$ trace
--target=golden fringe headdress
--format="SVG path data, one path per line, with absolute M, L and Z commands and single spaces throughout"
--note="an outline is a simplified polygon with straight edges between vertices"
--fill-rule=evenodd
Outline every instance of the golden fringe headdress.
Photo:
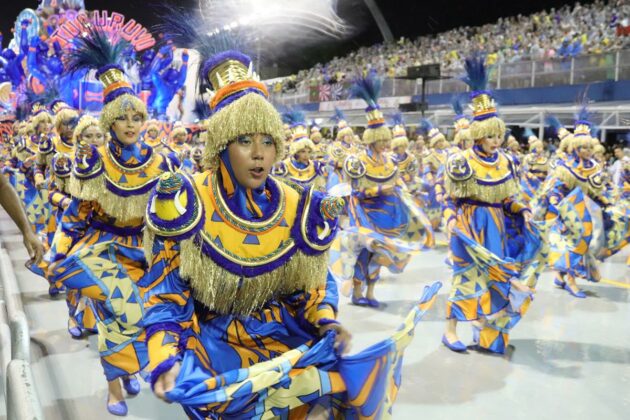
M 290 144 L 289 152 L 291 156 L 292 156 L 303 150 L 308 148 L 312 151 L 316 150 L 315 149 L 315 145 L 314 144 L 309 138 L 303 137 L 298 140 L 294 141 Z
M 481 56 L 476 56 L 465 59 L 465 64 L 466 76 L 462 79 L 470 87 L 471 91 L 470 95 L 472 103 L 470 106 L 473 113 L 473 121 L 470 126 L 470 134 L 474 141 L 489 137 L 496 137 L 503 138 L 506 130 L 505 123 L 498 116 L 496 105 L 491 93 L 487 88 L 488 80 L 484 62 L 485 58 Z
M 84 115 L 84 116 L 80 118 L 78 123 L 73 132 L 72 140 L 74 145 L 78 145 L 81 136 L 86 129 L 93 126 L 97 127 L 102 130 L 99 120 L 92 116 L 88 115 Z
M 180 125 L 174 127 L 173 128 L 170 133 L 169 137 L 171 141 L 174 141 L 175 137 L 180 134 L 185 134 L 187 137 L 188 133 L 188 132 L 184 126 Z
M 231 141 L 242 135 L 259 133 L 269 135 L 273 138 L 276 150 L 276 161 L 282 160 L 284 153 L 284 130 L 282 121 L 278 112 L 268 100 L 269 93 L 265 85 L 259 81 L 259 77 L 253 70 L 251 58 L 237 51 L 231 50 L 215 55 L 204 63 L 202 72 L 212 86 L 210 108 L 213 114 L 208 120 L 207 127 L 207 141 L 205 150 L 204 165 L 208 168 L 217 168 L 219 163 L 219 155 Z
M 451 105 L 455 114 L 453 125 L 455 132 L 453 139 L 453 143 L 458 146 L 464 146 L 464 144 L 472 139 L 469 129 L 470 127 L 470 121 L 464 113 L 464 103 L 462 98 L 458 95 L 451 100 Z
M 391 146 L 393 150 L 399 147 L 403 147 L 407 149 L 409 145 L 409 141 L 405 127 L 403 117 L 401 113 L 397 113 L 393 116 L 392 121 L 394 124 L 392 130 L 392 141 Z
M 384 117 L 378 104 L 378 100 L 382 84 L 382 80 L 377 76 L 376 71 L 371 70 L 366 77 L 355 79 L 350 89 L 350 97 L 363 99 L 367 105 L 366 109 L 367 127 L 363 134 L 362 142 L 367 145 L 382 141 L 390 141 L 392 137 L 390 129 L 386 126 Z
M 160 125 L 158 121 L 156 120 L 148 120 L 145 124 L 143 130 L 143 131 L 147 132 L 151 130 L 151 129 L 155 129 L 159 134 L 160 130 Z
M 530 152 L 543 151 L 544 147 L 544 145 L 542 141 L 538 139 L 535 140 L 529 143 L 529 150 Z
M 313 142 L 317 142 L 321 141 L 322 137 L 323 137 L 321 133 L 320 129 L 316 122 L 314 120 L 311 122 L 310 129 L 310 133 L 309 137 Z

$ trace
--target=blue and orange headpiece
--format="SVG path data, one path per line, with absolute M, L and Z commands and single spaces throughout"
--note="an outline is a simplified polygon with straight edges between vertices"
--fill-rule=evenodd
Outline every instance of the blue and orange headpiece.
M 228 50 L 217 54 L 205 61 L 202 70 L 204 76 L 211 87 L 210 96 L 210 107 L 213 114 L 207 121 L 207 137 L 205 163 L 206 167 L 216 168 L 218 164 L 218 156 L 226 148 L 229 143 L 241 135 L 258 133 L 270 135 L 274 140 L 276 148 L 276 159 L 281 160 L 284 154 L 284 132 L 283 125 L 280 115 L 268 99 L 269 94 L 267 89 L 253 69 L 252 62 L 248 56 L 238 51 Z

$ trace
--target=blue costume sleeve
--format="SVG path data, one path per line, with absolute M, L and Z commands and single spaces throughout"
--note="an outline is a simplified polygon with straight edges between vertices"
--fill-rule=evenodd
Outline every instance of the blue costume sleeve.
M 141 280 L 140 285 L 144 292 L 144 303 L 145 309 L 144 324 L 149 355 L 149 369 L 152 373 L 151 381 L 152 385 L 161 374 L 169 370 L 176 361 L 180 360 L 180 350 L 183 345 L 184 332 L 193 325 L 194 305 L 188 284 L 179 276 L 179 243 L 171 240 L 156 237 L 152 247 L 151 266 L 146 276 Z
M 338 306 L 338 295 L 337 284 L 329 271 L 325 285 L 317 289 L 295 294 L 288 298 L 287 302 L 296 309 L 298 322 L 306 329 L 316 332 L 319 327 L 325 324 L 319 322 L 323 320 L 330 321 L 335 320 Z
M 90 222 L 92 211 L 92 203 L 73 198 L 68 207 L 64 210 L 59 227 L 59 231 L 55 234 L 51 248 L 52 261 L 58 261 L 64 259 L 77 241 L 83 236 Z

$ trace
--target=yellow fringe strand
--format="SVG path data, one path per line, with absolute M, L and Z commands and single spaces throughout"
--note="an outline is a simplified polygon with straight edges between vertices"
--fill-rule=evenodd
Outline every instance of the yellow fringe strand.
M 259 94 L 247 94 L 222 109 L 207 120 L 207 137 L 204 160 L 205 169 L 216 169 L 218 165 L 218 155 L 227 147 L 228 143 L 241 135 L 260 133 L 270 135 L 274 140 L 276 151 L 276 161 L 280 161 L 284 156 L 284 129 L 280 116 L 272 104 Z
M 324 285 L 326 281 L 328 256 L 327 251 L 317 256 L 308 256 L 298 251 L 290 260 L 280 267 L 270 272 L 251 278 L 242 278 L 229 272 L 218 265 L 208 257 L 202 253 L 201 248 L 194 244 L 193 238 L 180 242 L 180 274 L 185 278 L 189 279 L 193 297 L 211 310 L 224 314 L 232 314 L 245 316 L 258 309 L 275 296 L 287 295 L 299 291 L 312 290 Z
M 128 222 L 136 220 L 140 218 L 144 218 L 149 199 L 150 191 L 141 195 L 126 197 L 122 197 L 109 191 L 106 187 L 105 172 L 96 177 L 88 180 L 81 180 L 77 178 L 72 173 L 68 183 L 68 189 L 71 195 L 85 201 L 94 201 L 98 203 L 107 215 L 115 218 L 120 222 Z
M 500 119 L 496 117 L 492 117 L 482 121 L 473 121 L 470 126 L 470 134 L 473 140 L 477 140 L 488 137 L 496 136 L 503 139 L 506 130 L 505 123 Z

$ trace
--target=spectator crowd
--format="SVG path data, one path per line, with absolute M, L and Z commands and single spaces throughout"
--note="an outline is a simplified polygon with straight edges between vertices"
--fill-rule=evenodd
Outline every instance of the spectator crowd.
M 630 0 L 598 0 L 592 3 L 568 5 L 558 9 L 553 8 L 526 16 L 522 15 L 500 18 L 497 22 L 475 27 L 459 27 L 443 33 L 421 36 L 414 40 L 403 38 L 394 43 L 386 43 L 361 48 L 344 57 L 336 57 L 326 64 L 319 63 L 312 68 L 303 70 L 276 83 L 272 88 L 277 93 L 316 85 L 340 83 L 368 70 L 375 69 L 381 76 L 388 77 L 404 76 L 408 67 L 426 64 L 440 63 L 442 75 L 461 75 L 463 58 L 473 51 L 484 52 L 487 57 L 487 65 L 515 63 L 521 60 L 565 60 L 585 54 L 598 54 L 630 48 Z

